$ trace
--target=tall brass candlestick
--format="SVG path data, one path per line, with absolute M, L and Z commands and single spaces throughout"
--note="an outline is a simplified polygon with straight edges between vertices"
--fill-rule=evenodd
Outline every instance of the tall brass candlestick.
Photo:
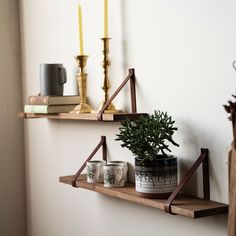
M 75 107 L 73 111 L 70 112 L 73 113 L 90 113 L 91 111 L 91 107 L 90 105 L 86 103 L 86 92 L 87 84 L 86 86 L 87 80 L 87 73 L 84 72 L 84 69 L 86 65 L 88 56 L 84 55 L 80 55 L 75 58 L 80 69 L 77 75 L 77 79 L 79 88 L 80 102 L 80 104 Z
M 104 78 L 103 83 L 101 88 L 103 89 L 104 93 L 104 99 L 100 104 L 98 108 L 98 112 L 101 111 L 105 103 L 108 101 L 109 97 L 108 91 L 110 88 L 109 74 L 108 69 L 111 64 L 111 63 L 108 56 L 109 52 L 109 42 L 110 38 L 101 38 L 101 39 L 103 42 L 103 55 L 104 55 L 102 64 L 104 72 Z M 111 103 L 109 105 L 104 112 L 105 113 L 116 113 L 121 111 L 116 110 L 115 106 Z

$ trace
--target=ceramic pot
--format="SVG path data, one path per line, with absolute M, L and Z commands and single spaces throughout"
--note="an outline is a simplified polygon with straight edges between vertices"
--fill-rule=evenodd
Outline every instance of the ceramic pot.
M 140 158 L 135 158 L 135 184 L 136 190 L 141 196 L 149 198 L 167 198 L 175 189 L 177 185 L 177 157 L 171 156 L 165 157 L 159 154 L 157 160 L 140 162 Z

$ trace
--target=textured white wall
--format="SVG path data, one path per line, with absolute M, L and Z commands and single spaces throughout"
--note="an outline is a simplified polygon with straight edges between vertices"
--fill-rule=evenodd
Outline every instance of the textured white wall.
M 128 67 L 136 68 L 138 111 L 151 113 L 155 109 L 167 110 L 174 118 L 179 129 L 175 137 L 181 146 L 172 150 L 180 159 L 181 176 L 199 155 L 201 146 L 210 149 L 211 199 L 227 203 L 227 151 L 232 138 L 230 123 L 222 107 L 235 91 L 236 74 L 232 67 L 232 62 L 236 57 L 236 24 L 236 2 L 232 0 L 167 1 L 157 0 L 142 1 L 138 0 L 110 0 L 110 22 L 109 34 L 112 39 L 110 57 L 112 62 L 111 77 L 112 90 L 122 82 Z M 120 144 L 114 140 L 120 124 L 109 124 L 69 121 L 25 120 L 27 181 L 28 193 L 29 235 L 38 236 L 111 235 L 163 235 L 210 235 L 221 236 L 226 235 L 227 221 L 226 215 L 197 220 L 192 220 L 177 216 L 170 216 L 160 211 L 107 197 L 81 189 L 74 189 L 57 181 L 59 176 L 75 173 L 82 163 L 100 139 L 100 134 L 108 137 L 109 159 L 123 159 L 133 163 L 132 154 L 120 148 Z M 21 0 L 21 10 L 22 40 L 23 44 L 24 98 L 26 103 L 28 95 L 39 93 L 39 83 L 38 72 L 40 63 L 61 62 L 66 66 L 68 74 L 68 82 L 65 89 L 65 94 L 74 94 L 76 90 L 75 74 L 76 68 L 74 57 L 78 52 L 77 1 L 55 0 Z M 84 32 L 85 52 L 90 56 L 86 68 L 89 75 L 88 84 L 88 95 L 93 106 L 97 106 L 102 97 L 101 83 L 102 79 L 101 56 L 101 39 L 103 33 L 102 0 L 92 1 L 81 0 L 84 16 Z M 129 108 L 128 88 L 115 101 L 116 107 Z M 199 173 L 188 188 L 190 192 L 201 194 L 201 177 Z
M 24 151 L 23 121 L 15 116 L 22 108 L 21 62 L 20 47 L 19 20 L 18 9 L 18 0 L 0 0 L 0 71 L 1 75 L 0 80 L 1 84 L 0 89 L 0 110 L 1 114 L 0 131 L 0 184 L 1 188 L 0 193 L 0 236 L 26 236 L 26 213 L 24 160 Z

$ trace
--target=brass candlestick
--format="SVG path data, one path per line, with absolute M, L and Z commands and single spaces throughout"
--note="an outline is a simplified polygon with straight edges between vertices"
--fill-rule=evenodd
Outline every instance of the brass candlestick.
M 75 107 L 73 111 L 70 112 L 73 113 L 90 113 L 91 111 L 91 107 L 90 105 L 86 103 L 86 92 L 87 84 L 86 86 L 87 78 L 87 73 L 84 72 L 84 69 L 86 65 L 88 56 L 86 55 L 80 55 L 75 58 L 80 69 L 77 75 L 77 79 L 79 88 L 80 102 L 80 104 Z
M 104 70 L 104 78 L 103 83 L 101 88 L 103 89 L 104 93 L 104 99 L 100 104 L 98 108 L 98 112 L 101 111 L 105 103 L 108 101 L 109 97 L 108 90 L 109 90 L 111 86 L 110 85 L 108 68 L 111 64 L 111 63 L 108 57 L 109 51 L 109 42 L 110 38 L 101 38 L 101 39 L 103 42 L 103 54 L 104 56 L 102 65 Z M 116 110 L 115 106 L 114 106 L 111 102 L 105 110 L 104 113 L 113 113 L 122 112 L 117 110 Z

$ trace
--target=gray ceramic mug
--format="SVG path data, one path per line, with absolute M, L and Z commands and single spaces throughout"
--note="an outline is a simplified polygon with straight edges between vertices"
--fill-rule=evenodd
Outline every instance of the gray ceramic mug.
M 49 96 L 47 95 L 56 96 L 63 96 L 64 83 L 66 83 L 67 79 L 66 73 L 66 69 L 64 68 L 62 64 L 40 64 L 40 95 L 43 96 Z

